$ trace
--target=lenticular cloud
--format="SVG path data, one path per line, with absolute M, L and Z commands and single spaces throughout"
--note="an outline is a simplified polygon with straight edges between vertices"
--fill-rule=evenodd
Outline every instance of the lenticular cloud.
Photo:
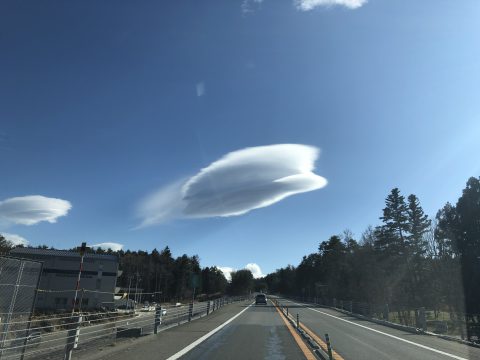
M 28 196 L 10 198 L 0 202 L 0 218 L 15 224 L 28 225 L 33 225 L 43 221 L 54 223 L 56 222 L 58 217 L 65 216 L 72 207 L 69 201 L 55 198 L 50 198 L 38 195 L 34 195 Z
M 241 215 L 253 210 L 271 205 L 289 196 L 322 188 L 327 184 L 326 179 L 313 173 L 315 162 L 318 156 L 319 151 L 316 147 L 296 144 L 280 144 L 274 145 L 247 148 L 229 153 L 200 171 L 198 174 L 186 180 L 182 180 L 161 189 L 144 200 L 140 206 L 138 214 L 143 220 L 141 227 L 163 222 L 173 218 L 193 218 L 224 217 Z

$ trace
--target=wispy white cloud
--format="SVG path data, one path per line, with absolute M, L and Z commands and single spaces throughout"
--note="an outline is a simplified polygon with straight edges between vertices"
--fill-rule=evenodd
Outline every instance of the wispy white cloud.
M 261 278 L 265 276 L 262 272 L 260 267 L 258 264 L 254 263 L 250 263 L 246 265 L 245 268 L 246 269 L 251 271 L 254 278 Z
M 264 1 L 262 0 L 243 0 L 241 4 L 241 10 L 244 15 L 246 15 L 255 11 L 259 9 L 261 4 Z
M 88 245 L 92 248 L 101 248 L 104 250 L 110 249 L 114 251 L 118 251 L 122 249 L 123 248 L 123 244 L 112 242 L 103 242 L 105 243 L 101 243 L 93 245 Z
M 263 274 L 259 265 L 255 263 L 248 263 L 243 269 L 249 270 L 252 274 L 255 279 L 264 277 L 265 275 Z M 222 271 L 225 277 L 228 281 L 231 281 L 231 273 L 237 271 L 237 270 L 231 267 L 223 266 L 217 266 L 218 269 Z
M 185 181 L 181 180 L 165 187 L 149 196 L 140 203 L 137 214 L 141 221 L 140 227 L 161 223 L 174 218 L 199 218 L 235 216 L 244 214 L 252 210 L 269 206 L 289 196 L 322 188 L 327 184 L 326 179 L 313 173 L 314 165 L 320 151 L 316 147 L 296 144 L 278 144 L 276 145 L 253 147 L 231 152 L 203 169 L 199 173 Z
M 50 198 L 38 195 L 33 195 L 31 196 L 15 197 L 0 201 L 0 218 L 10 223 L 25 225 L 33 225 L 43 221 L 55 223 L 59 217 L 67 215 L 72 206 L 70 202 L 65 200 L 54 198 Z
M 21 245 L 25 246 L 29 244 L 28 240 L 27 240 L 21 236 L 16 234 L 6 233 L 1 233 L 5 239 L 15 246 Z
M 367 0 L 294 0 L 294 3 L 297 9 L 303 11 L 309 11 L 317 7 L 322 6 L 326 7 L 333 6 L 342 6 L 346 7 L 350 9 L 355 9 L 360 7 L 367 3 Z
M 198 97 L 204 96 L 206 92 L 205 84 L 204 82 L 200 82 L 196 84 L 196 93 Z

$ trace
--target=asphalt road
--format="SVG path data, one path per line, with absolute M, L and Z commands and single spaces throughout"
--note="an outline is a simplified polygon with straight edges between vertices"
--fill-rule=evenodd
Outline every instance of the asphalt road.
M 206 317 L 163 331 L 157 335 L 148 336 L 131 343 L 125 344 L 109 349 L 105 349 L 93 356 L 81 358 L 91 360 L 172 359 L 237 359 L 241 360 L 254 359 L 284 360 L 291 359 L 305 359 L 305 357 L 273 305 L 250 306 L 250 302 L 241 302 L 227 305 Z M 220 327 L 213 335 L 209 334 Z M 227 321 L 231 322 L 222 327 Z
M 480 349 L 455 342 L 442 339 L 433 336 L 414 334 L 352 317 L 328 308 L 314 307 L 307 304 L 300 304 L 279 298 L 279 302 L 289 307 L 289 313 L 295 316 L 299 314 L 300 321 L 316 334 L 324 340 L 324 334 L 328 333 L 334 350 L 345 359 L 366 360 L 375 359 L 379 360 L 396 359 L 400 360 L 409 359 L 416 360 L 471 359 L 480 360 Z
M 97 346 L 94 336 L 94 329 L 100 328 L 100 324 L 83 331 L 83 339 L 87 344 L 84 351 L 75 352 L 75 359 L 82 360 L 180 359 L 188 360 L 199 359 L 266 359 L 270 360 L 291 359 L 305 359 L 305 355 L 275 308 L 271 304 L 255 306 L 247 302 L 240 302 L 227 305 L 206 316 L 186 324 L 165 329 L 158 334 L 134 339 L 127 339 L 112 346 Z M 320 338 L 324 338 L 325 333 L 329 334 L 334 349 L 338 355 L 337 359 L 357 360 L 376 359 L 380 360 L 395 359 L 431 360 L 436 359 L 469 359 L 480 360 L 480 349 L 431 336 L 414 334 L 358 319 L 330 309 L 297 303 L 281 298 L 280 303 L 288 305 L 290 314 L 294 316 L 298 313 L 301 322 Z M 177 317 L 172 309 L 169 317 L 165 317 L 165 322 L 177 322 Z M 140 320 L 149 322 L 151 314 L 142 314 Z M 38 358 L 47 358 L 45 353 Z
M 305 359 L 305 357 L 284 323 L 280 316 L 270 302 L 267 306 L 263 305 L 253 306 L 249 307 L 244 313 L 222 329 L 210 337 L 205 341 L 180 358 L 187 360 L 212 360 L 237 359 L 241 360 L 250 359 L 265 359 L 272 360 L 295 359 Z

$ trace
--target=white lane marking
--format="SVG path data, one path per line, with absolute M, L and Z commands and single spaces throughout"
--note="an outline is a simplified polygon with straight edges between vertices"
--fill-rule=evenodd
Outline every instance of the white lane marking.
M 187 353 L 207 339 L 214 334 L 220 330 L 228 324 L 234 320 L 247 310 L 254 304 L 252 303 L 246 308 L 220 325 L 195 341 L 178 352 L 168 358 L 167 360 L 172 360 L 179 359 L 179 358 Z
M 460 360 L 468 360 L 468 359 L 448 353 L 423 345 L 401 338 L 381 331 L 350 321 L 312 308 L 308 307 L 308 305 L 291 302 L 296 305 L 305 306 L 310 310 L 329 316 L 334 318 L 351 324 L 366 329 L 404 342 L 430 351 L 444 355 L 448 357 Z

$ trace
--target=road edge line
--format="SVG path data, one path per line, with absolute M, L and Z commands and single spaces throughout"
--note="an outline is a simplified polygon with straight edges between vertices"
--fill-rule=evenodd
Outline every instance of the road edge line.
M 193 349 L 199 345 L 227 325 L 241 315 L 251 307 L 254 304 L 252 303 L 237 314 L 232 317 L 209 332 L 193 342 L 176 353 L 167 358 L 167 360 L 175 360 L 186 354 Z
M 458 360 L 468 360 L 468 359 L 449 353 L 424 345 L 408 340 L 402 338 L 379 330 L 374 329 L 364 325 L 358 324 L 352 321 L 347 320 L 325 312 L 309 307 L 310 305 L 306 304 L 296 303 L 292 301 L 293 304 L 299 305 L 304 307 L 315 312 L 317 312 L 336 319 L 342 321 L 346 322 L 351 324 L 383 335 L 421 348 Z

